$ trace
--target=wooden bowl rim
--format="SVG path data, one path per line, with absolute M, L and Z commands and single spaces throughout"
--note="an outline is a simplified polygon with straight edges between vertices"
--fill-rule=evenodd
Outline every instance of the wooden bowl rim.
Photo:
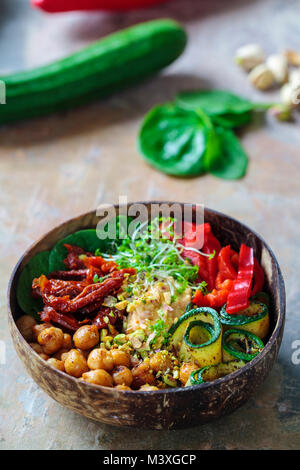
M 234 372 L 211 382 L 207 382 L 202 384 L 187 387 L 145 391 L 137 390 L 118 390 L 114 388 L 106 387 L 81 381 L 80 384 L 85 387 L 114 394 L 121 393 L 131 397 L 148 395 L 164 395 L 176 393 L 179 394 L 194 390 L 201 390 L 234 380 L 237 377 L 243 374 L 252 368 L 263 359 L 271 350 L 284 325 L 285 320 L 286 300 L 285 288 L 283 276 L 277 260 L 272 250 L 260 235 L 245 224 L 230 216 L 219 211 L 205 207 L 205 212 L 209 212 L 219 217 L 224 217 L 238 224 L 258 238 L 262 244 L 270 254 L 275 266 L 278 275 L 279 293 L 279 315 L 271 335 L 262 352 L 251 361 L 241 368 Z M 78 384 L 79 379 L 71 376 L 63 372 L 56 369 L 44 360 L 31 348 L 29 344 L 24 338 L 17 327 L 12 311 L 11 302 L 10 302 L 12 286 L 16 273 L 23 260 L 33 248 L 37 245 L 47 236 L 54 232 L 59 228 L 64 226 L 77 219 L 81 219 L 95 213 L 96 209 L 94 209 L 61 223 L 43 235 L 27 249 L 19 259 L 14 268 L 10 277 L 7 293 L 8 301 L 8 316 L 20 340 L 28 350 L 29 354 L 34 354 L 37 360 L 41 362 L 44 366 L 49 367 L 50 371 L 58 376 L 69 380 L 75 384 Z M 175 201 L 158 201 L 144 201 L 128 202 L 128 207 L 132 204 L 143 204 L 147 205 L 154 204 L 181 204 L 196 206 L 192 203 L 186 203 Z M 123 206 L 120 204 L 112 204 L 116 209 Z

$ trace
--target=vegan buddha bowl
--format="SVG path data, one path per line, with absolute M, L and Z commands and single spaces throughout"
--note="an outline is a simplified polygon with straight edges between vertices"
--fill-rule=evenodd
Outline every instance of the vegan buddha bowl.
M 244 403 L 262 382 L 271 368 L 278 352 L 283 330 L 285 301 L 283 281 L 274 255 L 260 238 L 248 228 L 227 216 L 205 209 L 204 222 L 199 224 L 191 219 L 179 223 L 174 217 L 157 216 L 135 224 L 132 233 L 125 231 L 133 220 L 119 214 L 116 206 L 115 237 L 106 239 L 96 228 L 100 220 L 93 212 L 67 222 L 47 235 L 22 257 L 13 274 L 9 289 L 11 331 L 17 351 L 30 374 L 51 396 L 66 406 L 91 418 L 117 425 L 137 426 L 160 429 L 178 427 L 205 422 L 235 409 Z M 150 211 L 150 203 L 144 203 Z

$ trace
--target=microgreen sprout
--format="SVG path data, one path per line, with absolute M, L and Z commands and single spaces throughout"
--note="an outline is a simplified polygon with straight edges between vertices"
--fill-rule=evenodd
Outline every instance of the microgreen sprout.
M 174 233 L 174 218 L 156 218 L 148 225 L 144 223 L 138 226 L 132 236 L 122 240 L 116 253 L 111 255 L 101 254 L 104 258 L 113 260 L 122 268 L 131 267 L 136 269 L 137 273 L 137 282 L 141 280 L 146 288 L 154 281 L 158 281 L 163 280 L 170 285 L 171 295 L 175 295 L 173 283 L 169 282 L 172 277 L 175 281 L 176 292 L 182 292 L 196 280 L 199 268 L 181 256 L 183 247 L 179 246 L 177 242 L 177 238 Z
M 160 339 L 162 340 L 161 345 L 166 345 L 168 342 L 170 335 L 168 331 L 169 329 L 168 325 L 164 322 L 163 315 L 160 311 L 159 316 L 159 318 L 154 324 L 149 326 L 150 331 L 155 334 L 155 335 L 151 341 L 151 346 L 155 345 L 158 341 Z

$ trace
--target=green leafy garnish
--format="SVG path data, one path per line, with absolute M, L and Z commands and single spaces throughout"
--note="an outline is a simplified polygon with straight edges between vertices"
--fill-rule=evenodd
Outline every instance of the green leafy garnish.
M 237 137 L 233 134 L 232 129 L 251 122 L 254 110 L 263 111 L 267 109 L 272 105 L 255 103 L 224 90 L 201 90 L 190 92 L 183 92 L 178 94 L 175 99 L 175 103 L 169 103 L 153 108 L 145 118 L 142 124 L 138 140 L 139 149 L 143 157 L 154 167 L 167 174 L 186 177 L 199 175 L 208 172 L 218 177 L 226 179 L 239 179 L 245 175 L 248 163 L 248 158 Z
M 170 337 L 168 325 L 164 321 L 162 313 L 159 314 L 160 317 L 155 323 L 149 326 L 150 331 L 156 335 L 151 339 L 151 346 L 153 346 L 157 344 L 160 339 L 160 345 L 164 345 L 168 344 L 168 341 Z
M 148 222 L 138 226 L 132 236 L 127 238 L 121 242 L 116 253 L 112 255 L 102 254 L 104 258 L 111 259 L 117 263 L 121 268 L 136 268 L 138 280 L 136 285 L 131 286 L 134 295 L 139 294 L 139 281 L 142 281 L 143 289 L 147 290 L 154 281 L 165 281 L 169 286 L 171 295 L 184 292 L 185 289 L 194 282 L 197 277 L 198 271 L 198 266 L 193 265 L 181 256 L 182 246 L 177 243 L 176 237 L 170 240 L 164 237 L 165 229 L 161 232 L 160 223 L 164 223 L 174 219 L 155 218 L 148 226 Z M 174 284 L 170 282 L 170 277 L 176 280 Z
M 201 174 L 205 172 L 208 164 L 212 164 L 215 158 L 219 153 L 218 140 L 215 135 L 214 127 L 209 117 L 200 110 L 192 111 L 182 109 L 172 104 L 155 107 L 146 117 L 142 125 L 139 136 L 139 149 L 144 158 L 154 167 L 168 174 L 179 176 L 188 176 Z
M 47 275 L 49 271 L 49 251 L 43 251 L 34 256 L 25 266 L 20 275 L 17 286 L 17 292 L 16 292 L 18 304 L 23 311 L 25 313 L 33 316 L 37 319 L 39 319 L 37 313 L 42 310 L 43 306 L 43 301 L 40 299 L 33 298 L 31 294 L 32 290 L 32 282 L 34 278 L 38 278 L 43 274 Z
M 255 105 L 247 99 L 238 96 L 230 92 L 222 90 L 199 90 L 201 91 L 182 92 L 177 95 L 175 101 L 177 105 L 185 109 L 194 110 L 201 109 L 214 120 L 215 118 L 220 125 L 221 121 L 227 127 L 235 127 L 250 121 L 251 119 L 251 112 L 255 109 Z
M 213 162 L 209 169 L 210 173 L 217 177 L 225 179 L 237 179 L 243 177 L 246 172 L 248 164 L 248 157 L 235 134 L 231 130 L 227 130 L 219 127 L 217 129 L 217 133 L 220 139 L 221 145 L 221 153 L 218 159 Z
M 203 295 L 207 295 L 209 292 L 207 288 L 207 283 L 204 281 L 203 281 L 197 286 L 197 290 L 198 289 L 201 291 Z

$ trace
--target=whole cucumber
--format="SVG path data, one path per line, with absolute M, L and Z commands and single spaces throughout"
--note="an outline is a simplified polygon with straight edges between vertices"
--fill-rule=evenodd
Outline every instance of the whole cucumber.
M 68 57 L 45 66 L 0 78 L 6 84 L 6 104 L 0 106 L 0 123 L 6 123 L 22 119 L 39 116 L 85 103 L 99 97 L 104 97 L 134 84 L 157 72 L 171 63 L 181 54 L 185 47 L 187 39 L 185 31 L 177 22 L 167 19 L 161 19 L 139 24 L 110 35 L 98 41 Z

